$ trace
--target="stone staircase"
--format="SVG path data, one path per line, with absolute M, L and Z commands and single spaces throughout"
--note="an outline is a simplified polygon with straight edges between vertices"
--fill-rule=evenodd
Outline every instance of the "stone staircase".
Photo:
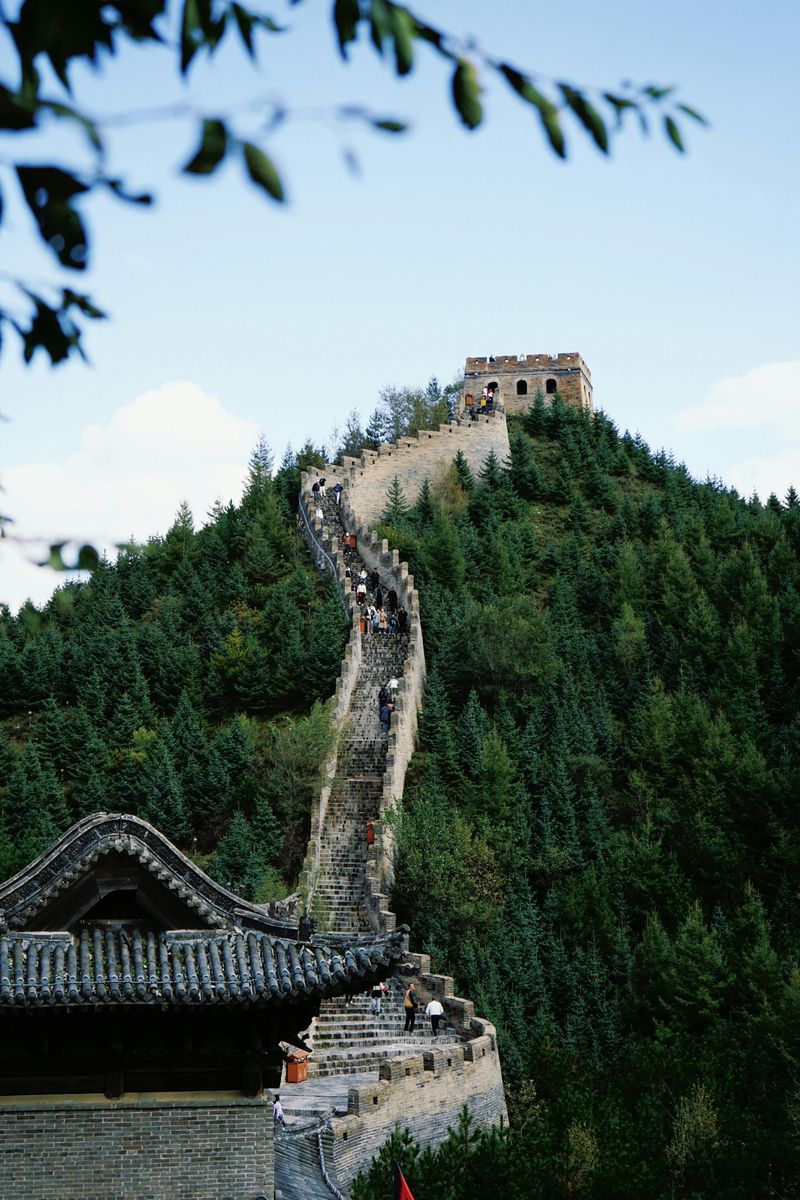
M 433 1042 L 429 1020 L 418 1010 L 414 1034 L 403 1034 L 404 1018 L 402 1002 L 406 982 L 392 978 L 388 982 L 389 992 L 382 1002 L 380 1016 L 370 1012 L 368 995 L 364 994 L 354 996 L 349 1004 L 341 997 L 323 1002 L 313 1035 L 314 1054 L 309 1061 L 309 1073 L 312 1078 L 377 1071 L 385 1059 L 411 1054 L 419 1054 L 435 1045 L 458 1040 L 452 1032 L 441 1032 Z
M 401 796 L 406 765 L 413 748 L 418 699 L 425 674 L 416 592 L 406 564 L 361 526 L 358 535 L 365 552 L 381 571 L 385 592 L 390 573 L 412 619 L 410 635 L 361 633 L 355 623 L 337 687 L 337 718 L 340 730 L 333 781 L 322 789 L 311 858 L 315 866 L 311 893 L 320 930 L 317 937 L 394 928 L 395 916 L 389 910 L 380 861 L 387 853 L 385 827 L 368 853 L 367 822 L 381 819 L 388 797 Z M 380 1015 L 371 1014 L 366 993 L 324 1000 L 307 1036 L 313 1048 L 307 1082 L 283 1087 L 281 1095 L 288 1127 L 276 1133 L 276 1196 L 283 1200 L 346 1200 L 350 1190 L 345 1178 L 337 1178 L 335 1163 L 345 1143 L 333 1128 L 342 1121 L 357 1121 L 359 1091 L 399 1080 L 417 1089 L 425 1077 L 435 1089 L 451 1058 L 434 1050 L 457 1042 L 453 1059 L 455 1072 L 464 1070 L 463 1042 L 484 1027 L 474 1021 L 472 1003 L 453 996 L 453 980 L 431 974 L 428 957 L 410 953 L 403 975 L 389 979 Z M 332 569 L 341 583 L 346 555 L 354 585 L 365 562 L 356 551 L 345 551 L 343 513 L 354 529 L 345 496 L 339 509 L 331 492 L 323 499 L 323 528 L 306 520 L 310 554 L 320 569 Z M 422 995 L 440 998 L 450 1024 L 433 1039 L 429 1020 L 418 1009 L 414 1034 L 404 1034 L 403 994 L 413 973 Z M 393 675 L 399 680 L 398 721 L 388 737 L 380 728 L 378 693 Z M 442 1100 L 433 1101 L 436 1113 L 449 1112 L 450 1094 L 442 1076 Z M 371 1155 L 366 1146 L 355 1167 L 366 1166 Z M 379 1101 L 370 1093 L 369 1115 Z M 354 595 L 347 607 L 357 613 Z M 408 1065 L 405 1071 L 396 1061 L 405 1058 Z M 311 503 L 310 489 L 305 501 L 306 513 Z
M 322 831 L 319 861 L 320 874 L 315 889 L 315 898 L 321 929 L 327 932 L 370 931 L 371 925 L 363 902 L 366 888 L 367 847 L 366 836 L 367 822 L 379 818 L 386 760 L 387 736 L 380 728 L 378 693 L 393 675 L 401 678 L 408 647 L 408 635 L 393 634 L 353 633 L 362 639 L 362 657 L 337 756 L 336 779 L 329 798 Z M 344 530 L 335 500 L 329 492 L 322 502 L 326 525 L 343 538 Z M 354 584 L 364 564 L 356 552 L 351 551 L 349 558 Z

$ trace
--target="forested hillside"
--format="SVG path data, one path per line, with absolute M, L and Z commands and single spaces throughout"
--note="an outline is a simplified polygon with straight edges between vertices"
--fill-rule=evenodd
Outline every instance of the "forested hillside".
M 393 904 L 437 963 L 497 1026 L 517 1131 L 506 1141 L 490 1135 L 414 1166 L 415 1197 L 472 1196 L 488 1186 L 510 1195 L 695 1196 L 794 1196 L 800 1183 L 800 717 L 800 568 L 800 504 L 792 492 L 785 503 L 745 501 L 715 482 L 693 483 L 685 469 L 609 422 L 540 401 L 512 427 L 510 467 L 491 461 L 476 480 L 462 461 L 430 484 L 410 511 L 399 486 L 388 497 L 385 534 L 408 555 L 420 590 L 429 674 L 418 753 L 407 781 Z
M 67 584 L 41 612 L 27 605 L 16 618 L 3 609 L 0 623 L 0 878 L 19 870 L 77 818 L 100 809 L 135 813 L 154 823 L 224 883 L 261 900 L 294 883 L 305 849 L 309 804 L 333 736 L 328 711 L 322 704 L 332 693 L 348 631 L 336 588 L 316 573 L 294 526 L 300 462 L 290 456 L 273 478 L 270 450 L 262 441 L 254 452 L 242 504 L 216 508 L 208 524 L 195 533 L 191 514 L 184 505 L 166 536 L 122 553 L 115 565 L 104 564 L 86 584 Z M 321 459 L 307 446 L 305 458 Z
M 510 422 L 511 462 L 489 461 L 478 479 L 461 460 L 432 479 L 411 507 L 398 483 L 389 491 L 383 532 L 410 562 L 420 592 L 428 678 L 417 753 L 407 779 L 393 903 L 414 940 L 498 1028 L 513 1120 L 512 1132 L 481 1134 L 464 1127 L 444 1150 L 424 1155 L 397 1138 L 357 1192 L 362 1200 L 386 1194 L 393 1155 L 409 1166 L 416 1200 L 464 1200 L 490 1188 L 511 1197 L 797 1197 L 800 1185 L 800 501 L 746 501 L 716 482 L 695 483 L 683 467 L 597 417 L 537 399 L 529 415 Z M 263 444 L 254 453 L 243 503 L 217 509 L 199 531 L 184 508 L 167 535 L 102 566 L 87 584 L 67 584 L 42 611 L 0 612 L 0 876 L 18 869 L 77 817 L 100 808 L 137 812 L 163 829 L 222 881 L 259 900 L 295 883 L 305 845 L 309 803 L 333 736 L 327 711 L 347 633 L 339 597 L 312 567 L 294 526 L 299 468 L 324 461 L 309 445 L 274 473 Z M 449 398 L 433 382 L 423 394 L 388 389 L 366 432 L 351 415 L 339 449 L 348 453 L 424 422 Z

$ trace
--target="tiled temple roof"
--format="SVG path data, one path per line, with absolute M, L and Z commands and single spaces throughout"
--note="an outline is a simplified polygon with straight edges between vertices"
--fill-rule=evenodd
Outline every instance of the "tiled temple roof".
M 393 935 L 350 944 L 347 949 L 321 944 L 296 943 L 257 932 L 176 931 L 157 933 L 132 930 L 83 929 L 80 934 L 50 933 L 8 934 L 0 937 L 0 1006 L 30 1007 L 66 1005 L 114 1006 L 119 1005 L 210 1005 L 288 1003 L 314 995 L 334 994 L 351 983 L 365 987 L 375 979 L 387 975 L 403 955 L 405 927 Z
M 265 930 L 283 936 L 297 935 L 296 924 L 273 917 L 260 907 L 251 904 L 211 879 L 149 823 L 135 816 L 101 812 L 85 818 L 71 827 L 39 858 L 0 886 L 0 931 L 35 928 L 36 917 L 102 858 L 114 852 L 125 855 L 136 861 L 180 900 L 197 912 L 200 926 L 226 928 L 233 926 Z
M 66 1006 L 173 1006 L 289 1004 L 368 986 L 391 973 L 405 954 L 407 927 L 384 935 L 315 935 L 311 942 L 299 941 L 297 927 L 252 904 L 212 880 L 151 825 L 132 815 L 99 813 L 78 822 L 33 863 L 0 886 L 0 1009 Z M 119 891 L 132 898 L 128 917 L 97 916 L 94 910 Z

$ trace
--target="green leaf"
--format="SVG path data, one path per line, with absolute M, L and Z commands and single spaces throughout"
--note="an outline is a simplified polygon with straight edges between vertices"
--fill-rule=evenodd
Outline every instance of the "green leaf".
M 642 93 L 652 99 L 657 101 L 671 94 L 676 90 L 674 86 L 665 87 L 654 85 L 648 85 L 641 89 Z
M 95 65 L 100 50 L 105 49 L 113 52 L 114 25 L 108 22 L 103 4 L 82 2 L 54 3 L 50 0 L 26 0 L 19 8 L 18 20 L 13 24 L 4 19 L 3 24 L 8 25 L 16 43 L 24 73 L 38 55 L 43 54 L 48 58 L 54 71 L 66 89 L 70 89 L 67 68 L 73 58 L 85 58 Z
M 184 0 L 181 30 L 181 74 L 186 74 L 193 58 L 199 49 L 203 41 L 203 33 L 198 0 Z
M 666 116 L 664 119 L 664 124 L 667 135 L 673 144 L 681 153 L 685 153 L 685 147 L 678 126 L 672 117 Z
M 50 545 L 47 559 L 41 561 L 39 565 L 44 567 L 48 567 L 61 573 L 69 569 L 63 559 L 62 552 L 66 542 L 61 541 Z
M 413 66 L 413 58 L 415 30 L 414 23 L 409 13 L 404 8 L 393 7 L 391 14 L 391 22 L 394 39 L 396 70 L 398 75 L 403 76 L 408 74 Z
M 499 64 L 499 70 L 516 92 L 537 110 L 550 146 L 559 157 L 566 158 L 566 145 L 557 106 L 534 86 L 531 80 L 520 72 L 507 64 Z
M 390 7 L 385 0 L 370 0 L 369 16 L 371 39 L 378 52 L 383 55 L 384 43 L 391 33 L 391 18 Z
M 282 182 L 279 174 L 270 158 L 257 147 L 250 143 L 243 143 L 243 149 L 247 171 L 252 181 L 262 188 L 276 201 L 283 202 L 285 198 Z
M 616 127 L 620 129 L 625 111 L 638 109 L 636 103 L 627 98 L 619 97 L 610 93 L 603 93 L 603 98 L 615 109 Z
M 705 126 L 709 125 L 708 121 L 703 115 L 693 108 L 685 104 L 679 103 L 676 108 L 697 122 Z
M 385 118 L 387 119 L 373 119 L 372 124 L 374 128 L 383 131 L 393 133 L 402 133 L 406 131 L 408 127 L 406 123 L 397 120 Z
M 343 58 L 347 59 L 347 45 L 356 40 L 358 23 L 360 19 L 360 9 L 359 0 L 336 0 L 334 8 L 334 21 L 336 28 L 340 52 Z
M 200 144 L 194 156 L 183 168 L 183 172 L 202 175 L 212 174 L 224 159 L 228 146 L 228 138 L 226 126 L 220 119 L 203 119 Z
M 568 106 L 591 136 L 595 143 L 602 152 L 608 154 L 609 144 L 607 129 L 599 113 L 583 94 L 567 84 L 560 83 L 558 86 Z
M 72 307 L 76 307 L 85 315 L 93 319 L 105 319 L 107 314 L 93 304 L 89 297 L 84 294 L 77 293 L 70 289 L 62 289 L 62 305 L 65 311 Z
M 91 572 L 97 569 L 100 564 L 100 557 L 96 548 L 89 544 L 84 544 L 79 549 L 74 569 L 90 571 Z
M 42 238 L 64 266 L 74 270 L 84 270 L 87 264 L 88 250 L 88 237 L 80 217 L 71 202 L 74 197 L 88 191 L 90 187 L 74 176 L 58 167 L 38 167 L 18 166 L 16 170 L 26 201 L 37 223 Z
M 152 204 L 154 199 L 152 195 L 148 193 L 129 193 L 120 179 L 106 178 L 104 181 L 111 191 L 119 198 L 129 203 L 133 203 L 142 206 L 148 206 Z
M 442 32 L 412 16 L 412 19 L 416 37 L 427 42 L 432 45 L 444 55 L 449 58 L 454 57 L 445 47 L 444 40 L 444 36 Z
M 255 53 L 252 32 L 254 21 L 253 16 L 245 9 L 241 5 L 234 3 L 232 6 L 233 15 L 239 30 L 240 36 L 250 57 L 254 59 Z
M 14 131 L 33 128 L 36 123 L 36 102 L 25 96 L 13 92 L 0 83 L 0 129 Z
M 481 90 L 476 71 L 472 63 L 464 59 L 459 59 L 452 81 L 452 93 L 454 103 L 463 123 L 468 129 L 473 130 L 479 126 L 483 118 L 483 110 L 480 99 Z

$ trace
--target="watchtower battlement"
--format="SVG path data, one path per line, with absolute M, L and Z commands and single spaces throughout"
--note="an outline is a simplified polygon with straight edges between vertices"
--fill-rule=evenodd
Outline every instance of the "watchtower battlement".
M 484 388 L 493 389 L 495 397 L 509 413 L 527 412 L 537 391 L 541 390 L 547 402 L 557 392 L 565 403 L 593 412 L 593 393 L 590 370 L 580 354 L 573 352 L 554 355 L 538 354 L 467 357 L 465 368 L 465 395 L 470 392 L 478 399 Z

